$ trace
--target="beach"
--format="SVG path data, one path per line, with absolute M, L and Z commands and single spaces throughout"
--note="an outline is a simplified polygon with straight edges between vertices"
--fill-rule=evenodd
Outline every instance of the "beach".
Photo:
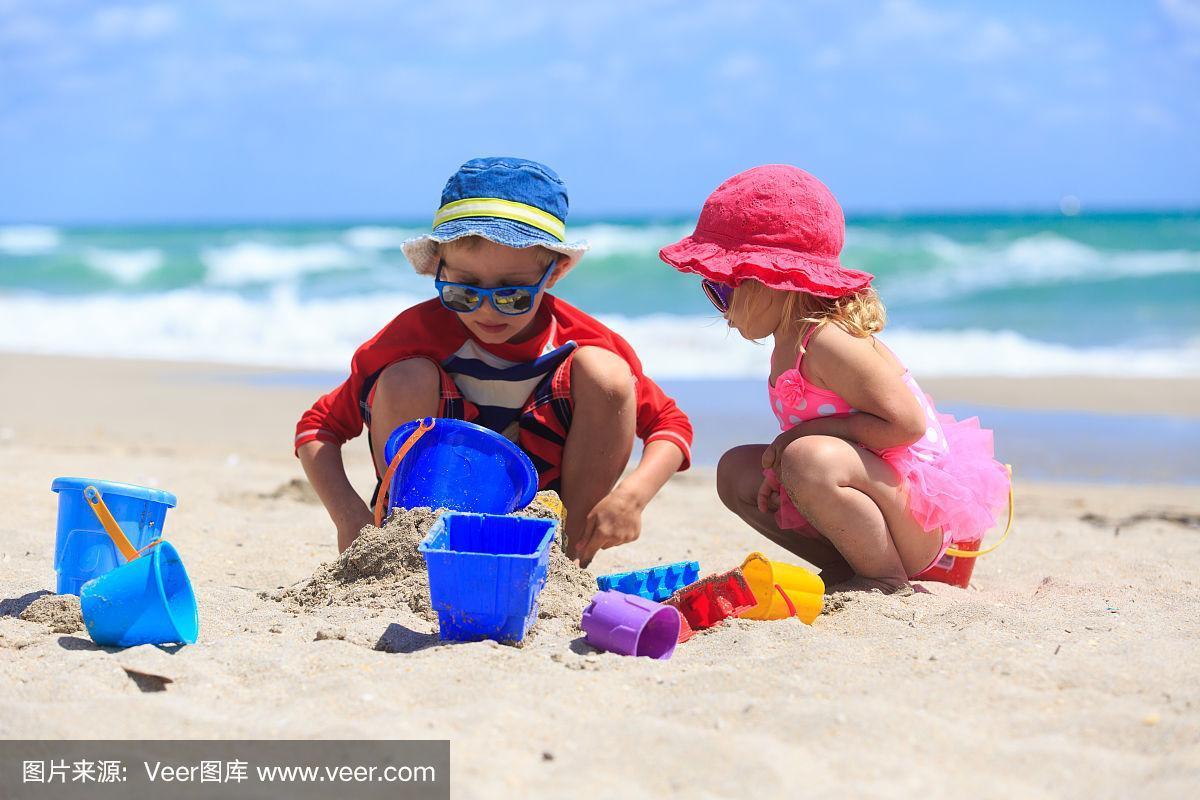
M 627 800 L 1200 798 L 1200 147 L 1200 0 L 1084 5 L 883 0 L 867 3 L 224 3 L 0 1 L 0 581 L 0 800 L 170 796 Z M 949 550 L 932 571 L 959 582 L 915 581 L 888 596 L 852 579 L 821 592 L 800 557 L 765 539 L 724 506 L 716 491 L 718 464 L 732 446 L 771 443 L 783 427 L 837 416 L 844 401 L 855 432 L 874 446 L 916 436 L 905 481 L 912 512 L 980 557 Z M 293 450 L 296 439 L 342 437 L 374 403 L 376 423 L 433 410 L 388 368 L 413 355 L 443 366 L 449 413 L 508 431 L 521 408 L 526 456 L 507 477 L 567 473 L 566 499 L 527 488 L 507 518 L 447 517 L 423 504 L 467 505 L 413 486 L 515 495 L 444 420 L 395 466 L 397 503 L 346 547 Z M 579 566 L 555 539 L 565 515 L 619 525 L 673 452 L 659 449 L 635 482 L 600 507 L 586 485 L 621 447 L 594 417 L 600 402 L 651 439 L 685 446 L 689 462 L 642 511 L 638 538 Z M 680 616 L 660 608 L 630 650 L 677 644 L 668 660 L 617 655 L 590 628 L 608 601 L 630 613 L 633 597 L 596 594 L 605 576 L 661 566 L 726 618 L 679 643 L 669 631 Z M 980 543 L 967 481 L 987 476 L 966 457 L 988 443 L 1012 476 L 1013 502 Z M 615 352 L 640 382 L 634 411 L 618 407 L 607 361 L 591 375 L 547 375 L 572 345 Z M 305 456 L 347 539 L 358 519 L 333 449 L 308 443 Z M 340 450 L 352 489 L 372 501 L 378 478 L 365 435 Z M 719 601 L 749 602 L 728 574 L 742 567 L 772 622 L 741 618 Z M 842 520 L 880 520 L 829 463 Z M 454 642 L 454 628 L 499 621 L 495 640 Z M 818 515 L 787 475 L 790 490 L 835 539 L 838 514 Z M 820 459 L 850 452 L 844 444 L 810 441 Z M 885 363 L 826 324 L 873 341 Z M 566 435 L 572 463 L 554 464 Z M 918 498 L 945 514 L 930 523 Z
M 1018 465 L 1017 524 L 1008 543 L 979 561 L 970 590 L 926 582 L 910 597 L 837 595 L 815 623 L 735 621 L 694 637 L 663 662 L 593 652 L 572 624 L 539 624 L 525 647 L 438 643 L 435 625 L 412 613 L 334 605 L 300 611 L 260 595 L 302 581 L 335 556 L 334 531 L 290 451 L 294 421 L 322 388 L 286 370 L 165 362 L 0 354 L 0 505 L 0 737 L 20 738 L 450 738 L 453 796 L 703 797 L 835 793 L 845 796 L 1004 797 L 1191 797 L 1200 781 L 1200 577 L 1200 507 L 1194 482 L 1023 480 Z M 18 616 L 41 594 L 51 591 L 56 504 L 50 480 L 66 474 L 163 487 L 179 496 L 165 530 L 187 562 L 200 602 L 200 641 L 182 648 L 98 649 L 82 631 L 62 632 Z M 1192 379 L 1124 381 L 1073 376 L 1016 379 L 956 377 L 922 382 L 944 404 L 1175 419 L 1191 437 L 1200 411 L 1200 382 Z M 732 568 L 754 549 L 784 561 L 790 557 L 743 527 L 717 500 L 710 461 L 674 478 L 646 512 L 641 539 L 596 559 L 598 574 L 683 559 L 699 559 L 704 574 Z M 358 489 L 368 494 L 373 479 L 364 441 L 347 445 L 347 467 Z

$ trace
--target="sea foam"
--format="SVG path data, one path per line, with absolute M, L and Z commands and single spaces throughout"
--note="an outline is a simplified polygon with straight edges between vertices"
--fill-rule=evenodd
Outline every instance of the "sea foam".
M 253 241 L 243 241 L 226 247 L 210 248 L 202 251 L 200 258 L 206 269 L 206 283 L 217 286 L 232 286 L 283 281 L 301 276 L 307 273 L 354 268 L 361 265 L 354 253 L 338 243 L 328 242 L 289 246 L 269 244 Z
M 29 293 L 0 296 L 0 348 L 13 351 L 174 359 L 336 370 L 344 369 L 357 346 L 375 334 L 398 313 L 423 298 L 410 294 L 386 293 L 303 300 L 296 290 L 278 286 L 262 298 L 249 298 L 237 292 L 191 289 L 155 294 L 105 294 L 67 300 Z M 1013 331 L 959 330 L 917 330 L 889 329 L 882 337 L 918 376 L 970 375 L 1023 376 L 1054 375 L 1124 375 L 1154 377 L 1200 376 L 1200 340 L 1186 341 L 1176 348 L 1074 347 L 1034 340 Z M 601 319 L 632 343 L 650 376 L 665 378 L 765 378 L 769 369 L 769 347 L 746 341 L 714 317 L 659 314 L 634 318 L 604 314 Z
M 35 225 L 14 225 L 10 226 L 0 226 L 0 253 L 19 256 L 28 255 L 39 255 L 53 251 L 60 246 L 62 237 L 59 231 L 54 227 Z
M 106 274 L 123 284 L 134 284 L 162 266 L 164 259 L 162 251 L 152 248 L 132 250 L 118 250 L 90 247 L 83 250 L 83 260 L 91 268 Z

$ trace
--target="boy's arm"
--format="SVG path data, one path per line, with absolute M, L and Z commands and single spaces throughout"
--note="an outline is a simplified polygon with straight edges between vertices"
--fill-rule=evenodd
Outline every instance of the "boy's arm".
M 684 455 L 678 446 L 665 439 L 657 439 L 646 444 L 637 468 L 618 484 L 614 491 L 626 496 L 643 509 L 657 494 L 672 476 L 679 471 L 684 462 Z
M 355 401 L 360 385 L 352 365 L 351 377 L 319 399 L 302 415 L 296 427 L 295 450 L 307 477 L 336 527 L 339 552 L 344 550 L 353 542 L 362 526 L 374 520 L 366 504 L 350 484 L 342 457 L 342 444 L 361 433 L 362 423 Z
M 668 395 L 650 378 L 644 374 L 639 377 L 637 389 L 637 434 L 647 444 L 647 451 L 643 455 L 644 463 L 650 444 L 661 442 L 672 444 L 681 457 L 674 471 L 686 470 L 690 467 L 693 429 L 688 417 Z M 655 492 L 664 484 L 672 472 L 656 487 Z
M 341 444 L 320 440 L 313 440 L 301 445 L 296 451 L 307 477 L 337 528 L 339 553 L 348 548 L 356 538 L 362 527 L 373 522 L 372 512 L 350 483 L 345 470 L 341 452 Z
M 679 446 L 665 439 L 656 439 L 646 444 L 638 467 L 628 475 L 605 497 L 599 501 L 589 514 L 576 554 L 582 566 L 587 566 L 599 550 L 636 540 L 640 534 L 641 514 L 645 507 L 684 463 L 684 455 Z
M 431 300 L 406 310 L 386 325 L 378 334 L 358 348 L 351 361 L 349 375 L 344 382 L 320 398 L 301 417 L 296 427 L 295 449 L 308 478 L 337 528 L 339 550 L 345 550 L 354 540 L 363 526 L 373 521 L 373 513 L 352 486 L 345 471 L 341 449 L 344 444 L 362 433 L 365 422 L 361 405 L 368 384 L 390 364 L 418 355 L 438 361 L 445 357 L 447 330 L 457 331 L 462 326 L 451 312 L 443 312 L 440 301 Z
M 635 356 L 631 363 L 639 367 L 636 398 L 637 410 L 636 433 L 646 443 L 639 465 L 606 496 L 599 501 L 589 514 L 575 555 L 585 567 L 599 550 L 634 541 L 640 536 L 642 511 L 674 474 L 690 465 L 690 451 L 693 433 L 689 419 L 654 381 L 641 372 Z

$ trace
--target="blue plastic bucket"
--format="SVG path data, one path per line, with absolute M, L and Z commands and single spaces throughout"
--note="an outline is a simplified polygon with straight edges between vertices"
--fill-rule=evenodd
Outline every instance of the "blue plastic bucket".
M 57 593 L 79 595 L 82 584 L 126 563 L 83 496 L 86 486 L 96 487 L 127 538 L 139 550 L 162 536 L 167 509 L 176 506 L 178 500 L 170 492 L 127 484 L 85 478 L 59 477 L 52 482 L 51 490 L 57 494 L 59 502 L 54 561 L 57 578 Z
M 489 638 L 505 642 L 519 642 L 537 617 L 536 598 L 546 582 L 550 546 L 558 523 L 554 520 L 459 513 L 450 513 L 439 518 L 418 548 L 427 562 L 432 606 L 438 615 L 440 636 L 443 640 L 462 641 Z
M 145 644 L 194 643 L 198 635 L 199 625 L 197 605 L 191 583 L 178 553 L 170 543 L 164 541 L 144 555 L 86 583 L 80 593 L 83 620 L 93 641 L 99 645 L 124 647 Z
M 507 514 L 531 503 L 538 488 L 538 475 L 528 456 L 516 445 L 496 432 L 469 422 L 438 418 L 431 429 L 416 442 L 396 470 L 389 488 L 389 508 L 429 507 L 476 513 Z M 389 463 L 420 422 L 415 420 L 395 429 L 385 445 L 385 457 Z

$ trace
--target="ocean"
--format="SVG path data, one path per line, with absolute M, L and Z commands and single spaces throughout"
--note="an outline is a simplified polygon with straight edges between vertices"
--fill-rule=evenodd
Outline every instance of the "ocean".
M 407 306 L 432 296 L 431 282 L 412 273 L 398 247 L 428 224 L 364 222 L 337 224 L 260 224 L 97 227 L 0 225 L 0 350 L 211 361 L 337 371 L 344 369 L 355 347 Z M 878 216 L 849 218 L 843 263 L 874 273 L 891 321 L 883 337 L 919 377 L 965 375 L 1029 376 L 1046 374 L 1180 376 L 1200 375 L 1200 212 L 1165 213 Z M 693 219 L 641 219 L 585 220 L 572 226 L 571 237 L 589 239 L 593 249 L 555 293 L 601 318 L 633 343 L 650 374 L 661 379 L 745 379 L 765 376 L 768 351 L 728 332 L 690 276 L 680 275 L 657 260 L 657 249 L 691 231 Z

